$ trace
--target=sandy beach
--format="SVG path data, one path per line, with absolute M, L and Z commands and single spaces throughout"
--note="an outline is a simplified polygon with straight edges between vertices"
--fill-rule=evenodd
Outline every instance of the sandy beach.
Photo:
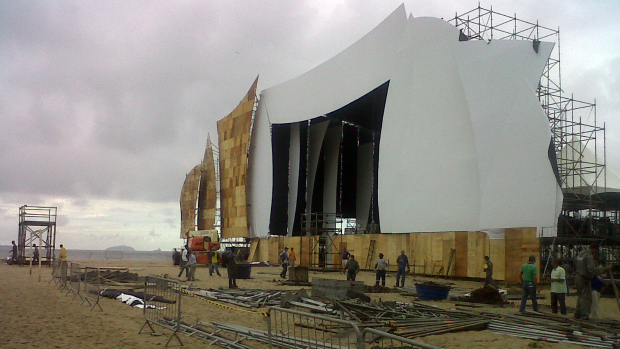
M 51 279 L 51 268 L 33 269 L 31 275 L 29 267 L 20 267 L 0 264 L 0 315 L 3 325 L 0 331 L 0 348 L 61 348 L 65 349 L 100 348 L 151 348 L 165 345 L 172 332 L 161 327 L 155 328 L 163 336 L 153 336 L 147 331 L 137 334 L 144 322 L 142 310 L 123 304 L 119 301 L 106 298 L 100 300 L 103 311 L 91 309 L 72 296 L 60 291 Z M 446 348 L 585 348 L 577 345 L 547 343 L 496 334 L 487 330 L 455 333 L 425 337 L 418 340 Z M 192 297 L 182 297 L 183 321 L 191 323 L 198 321 L 219 321 L 266 329 L 266 323 L 262 315 L 245 311 L 228 310 Z M 141 275 L 167 275 L 175 278 L 180 270 L 169 262 L 116 260 L 92 261 L 81 261 L 82 266 L 126 267 Z M 252 269 L 252 279 L 237 281 L 241 288 L 298 290 L 303 287 L 281 286 L 274 281 L 279 280 L 280 267 L 257 267 Z M 227 287 L 228 283 L 225 268 L 221 268 L 222 277 L 209 276 L 207 268 L 199 267 L 196 273 L 197 280 L 192 285 L 203 288 Z M 600 318 L 620 320 L 620 316 L 615 299 L 602 298 L 599 307 Z M 193 348 L 216 348 L 201 340 L 180 334 L 185 346 Z M 393 293 L 369 294 L 372 299 L 409 301 L 413 298 Z M 472 290 L 481 286 L 480 282 L 464 281 L 449 281 L 454 283 L 454 287 L 463 290 Z M 477 310 L 504 313 L 517 313 L 518 303 L 503 308 L 485 307 Z M 374 284 L 374 272 L 361 272 L 357 281 L 363 281 L 368 285 Z M 309 277 L 345 279 L 341 273 L 311 273 Z M 548 286 L 541 291 L 548 296 L 541 302 L 543 312 L 550 312 Z M 427 302 L 448 310 L 455 307 L 454 301 Z M 435 279 L 419 277 L 408 277 L 407 284 L 413 285 L 414 280 L 422 281 Z M 576 297 L 568 297 L 569 317 L 576 301 Z M 392 273 L 387 280 L 389 287 L 395 281 Z M 173 339 L 171 346 L 177 348 L 180 344 Z

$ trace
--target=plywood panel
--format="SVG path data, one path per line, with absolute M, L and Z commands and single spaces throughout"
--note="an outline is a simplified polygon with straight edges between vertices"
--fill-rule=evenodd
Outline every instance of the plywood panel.
M 216 191 L 216 186 L 215 165 L 213 153 L 213 149 L 210 136 L 208 136 L 205 154 L 203 159 L 198 200 L 198 230 L 210 230 L 215 228 Z
M 187 238 L 187 232 L 196 230 L 196 204 L 198 197 L 200 177 L 203 165 L 201 164 L 194 167 L 187 175 L 182 188 L 180 200 L 181 216 L 181 227 L 180 238 Z
M 222 237 L 226 238 L 235 237 L 248 237 L 249 233 L 247 217 L 246 183 L 247 165 L 247 153 L 249 149 L 249 143 L 253 112 L 253 108 L 256 96 L 257 78 L 252 85 L 250 89 L 235 109 L 229 115 L 217 122 L 219 139 L 221 187 L 222 223 Z
M 497 280 L 505 280 L 505 240 L 490 240 L 490 249 L 489 256 L 494 265 L 493 278 Z
M 456 232 L 455 235 L 456 262 L 455 269 L 455 273 L 457 277 L 467 277 L 468 263 L 468 232 Z

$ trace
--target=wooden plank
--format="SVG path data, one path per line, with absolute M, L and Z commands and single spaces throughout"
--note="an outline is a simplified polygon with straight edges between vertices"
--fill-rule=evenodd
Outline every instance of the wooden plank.
M 256 261 L 257 251 L 260 240 L 259 238 L 252 238 L 250 241 L 250 249 L 248 257 L 248 261 L 251 262 L 252 262 Z

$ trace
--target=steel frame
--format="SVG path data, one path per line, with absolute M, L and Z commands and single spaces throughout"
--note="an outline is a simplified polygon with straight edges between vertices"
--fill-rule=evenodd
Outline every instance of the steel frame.
M 26 259 L 26 248 L 32 249 L 34 244 L 39 244 L 39 258 L 42 264 L 51 265 L 55 251 L 56 231 L 57 207 L 33 206 L 24 205 L 19 208 L 18 252 L 18 263 L 23 264 Z
M 457 27 L 468 40 L 523 40 L 532 41 L 535 50 L 540 40 L 556 42 L 556 46 L 547 62 L 537 90 L 537 95 L 549 121 L 552 134 L 553 145 L 557 158 L 558 170 L 564 198 L 562 211 L 558 223 L 558 236 L 574 237 L 577 241 L 593 232 L 592 221 L 594 216 L 611 217 L 618 225 L 618 213 L 599 212 L 596 205 L 602 203 L 597 194 L 606 190 L 606 169 L 605 126 L 597 125 L 596 102 L 584 102 L 567 95 L 562 89 L 560 31 L 539 24 L 518 19 L 516 15 L 506 15 L 480 6 L 462 14 L 457 13 L 449 22 Z M 581 214 L 587 217 L 580 226 L 567 224 L 567 220 L 577 217 Z M 584 158 L 586 147 L 594 151 L 595 157 L 594 163 Z M 602 156 L 602 163 L 597 159 Z

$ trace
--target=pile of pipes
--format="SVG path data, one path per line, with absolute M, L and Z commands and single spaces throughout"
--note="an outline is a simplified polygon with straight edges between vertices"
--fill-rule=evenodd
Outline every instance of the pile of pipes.
M 620 322 L 611 320 L 597 322 L 581 321 L 565 316 L 554 314 L 535 312 L 528 312 L 517 315 L 496 315 L 486 314 L 487 318 L 496 317 L 490 323 L 488 329 L 494 332 L 524 338 L 557 343 L 558 342 L 574 344 L 597 348 L 616 348 L 620 343 Z
M 233 304 L 245 308 L 256 308 L 279 305 L 282 297 L 287 291 L 265 290 L 243 289 L 219 290 L 209 289 L 207 290 L 186 290 L 188 292 L 205 299 Z

